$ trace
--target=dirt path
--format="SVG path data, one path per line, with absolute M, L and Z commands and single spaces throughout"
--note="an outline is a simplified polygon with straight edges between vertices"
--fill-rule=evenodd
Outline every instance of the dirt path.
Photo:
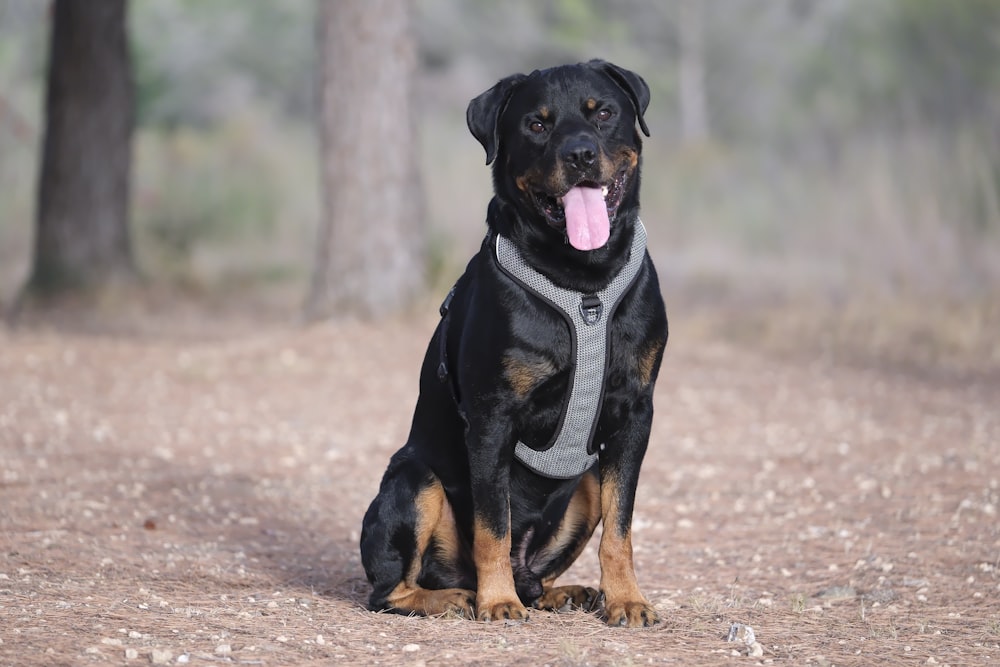
M 932 382 L 875 370 L 782 360 L 703 340 L 672 339 L 658 388 L 653 440 L 641 480 L 634 533 L 639 580 L 666 620 L 651 630 L 609 629 L 588 614 L 534 614 L 527 624 L 511 625 L 368 614 L 362 607 L 367 591 L 356 548 L 360 519 L 389 457 L 405 436 L 415 393 L 419 360 L 433 323 L 402 321 L 378 329 L 351 324 L 249 334 L 223 340 L 82 336 L 0 330 L 0 664 L 26 664 L 490 664 L 602 665 L 606 664 L 985 665 L 1000 662 L 1000 389 L 975 381 Z M 724 641 L 733 621 L 752 625 L 764 655 L 748 656 L 746 646 Z M 593 586 L 599 576 L 592 548 L 567 576 Z

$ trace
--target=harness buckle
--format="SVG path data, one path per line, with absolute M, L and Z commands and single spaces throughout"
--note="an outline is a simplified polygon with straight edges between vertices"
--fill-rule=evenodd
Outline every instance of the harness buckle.
M 580 306 L 580 312 L 585 324 L 590 325 L 594 325 L 600 321 L 603 313 L 603 305 L 598 295 L 582 295 Z

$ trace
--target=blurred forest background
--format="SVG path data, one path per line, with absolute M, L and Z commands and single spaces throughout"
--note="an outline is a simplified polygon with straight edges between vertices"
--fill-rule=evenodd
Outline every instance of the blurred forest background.
M 980 346 L 1000 360 L 995 334 L 1000 300 L 1000 1 L 982 0 L 414 0 L 419 72 L 414 86 L 432 297 L 442 294 L 481 241 L 491 180 L 480 147 L 466 132 L 464 113 L 468 100 L 508 73 L 601 56 L 643 74 L 653 90 L 644 155 L 643 215 L 668 302 L 755 312 L 777 304 L 809 304 L 844 321 L 857 309 L 859 326 L 872 327 L 872 317 L 923 321 L 931 304 L 956 309 L 954 331 L 917 332 L 943 347 Z M 302 305 L 312 268 L 320 208 L 317 130 L 317 3 L 239 0 L 133 0 L 128 10 L 137 104 L 132 183 L 132 232 L 138 264 L 150 280 L 199 294 L 276 295 L 292 311 Z M 49 23 L 49 3 L 36 0 L 0 0 L 0 304 L 13 299 L 30 268 Z M 343 123 L 366 112 L 344 99 Z M 370 137 L 371 150 L 392 150 Z

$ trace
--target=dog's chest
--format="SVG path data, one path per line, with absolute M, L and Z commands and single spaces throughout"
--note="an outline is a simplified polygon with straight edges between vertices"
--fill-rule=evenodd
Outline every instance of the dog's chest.
M 613 317 L 622 299 L 632 287 L 641 269 L 645 251 L 645 229 L 637 223 L 627 263 L 605 287 L 595 293 L 582 293 L 557 286 L 527 263 L 510 241 L 501 236 L 496 237 L 495 255 L 498 266 L 515 282 L 560 316 L 565 321 L 569 335 L 569 365 L 562 372 L 551 359 L 512 355 L 504 361 L 513 392 L 523 397 L 529 397 L 535 384 L 550 385 L 546 401 L 534 396 L 534 410 L 529 412 L 533 428 L 523 428 L 515 449 L 515 457 L 538 474 L 555 479 L 569 479 L 580 475 L 596 463 L 598 455 L 594 438 L 598 425 L 611 364 L 615 359 Z M 549 432 L 548 423 L 559 414 L 549 440 L 543 440 L 537 436 Z M 565 385 L 563 400 L 552 396 L 552 384 L 558 389 Z M 539 382 L 548 374 L 557 376 L 559 381 Z
M 539 449 L 552 441 L 573 385 L 575 367 L 572 347 L 572 335 L 567 325 L 556 318 L 548 335 L 545 354 L 526 352 L 507 355 L 504 364 L 504 377 L 519 400 L 515 411 L 519 430 L 524 433 L 523 441 Z M 603 395 L 600 401 L 598 419 L 603 423 L 620 411 L 615 407 L 633 400 L 639 388 L 631 377 L 630 369 L 639 354 L 638 346 L 625 326 L 619 326 L 617 319 L 612 324 L 608 345 L 606 369 L 603 374 Z M 621 319 L 628 319 L 623 313 Z

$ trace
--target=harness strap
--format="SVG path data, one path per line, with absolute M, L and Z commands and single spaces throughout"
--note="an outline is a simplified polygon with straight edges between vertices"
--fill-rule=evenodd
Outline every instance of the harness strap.
M 540 475 L 557 479 L 571 479 L 582 474 L 597 462 L 598 456 L 592 442 L 604 395 L 606 366 L 610 348 L 609 339 L 610 326 L 614 311 L 637 277 L 645 255 L 646 233 L 641 221 L 637 221 L 627 263 L 606 287 L 594 294 L 587 294 L 559 287 L 528 264 L 511 241 L 498 234 L 496 238 L 496 257 L 499 267 L 518 284 L 541 299 L 560 313 L 569 324 L 572 338 L 571 361 L 574 371 L 570 380 L 569 397 L 565 404 L 555 436 L 543 449 L 535 449 L 519 441 L 514 449 L 516 458 Z
M 443 382 L 447 380 L 449 372 L 447 352 L 447 335 L 448 323 L 450 315 L 450 306 L 455 294 L 456 288 L 454 285 L 439 308 L 439 313 L 441 317 L 441 321 L 439 325 L 439 365 L 437 371 L 438 379 Z

